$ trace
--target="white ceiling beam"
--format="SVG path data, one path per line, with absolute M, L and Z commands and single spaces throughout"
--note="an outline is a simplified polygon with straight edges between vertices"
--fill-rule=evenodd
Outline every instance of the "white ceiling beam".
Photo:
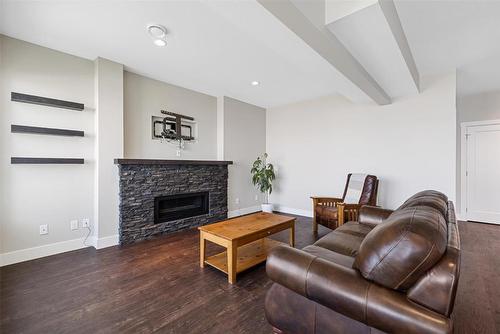
M 391 31 L 401 52 L 402 56 L 411 75 L 414 83 L 418 91 L 420 92 L 420 76 L 414 59 L 405 34 L 398 14 L 393 0 L 379 0 L 379 4 L 385 17 Z
M 289 0 L 257 0 L 262 6 L 272 14 L 306 43 L 367 95 L 377 103 L 381 105 L 390 104 L 392 100 L 388 95 L 363 67 L 350 53 L 340 41 L 328 30 L 323 21 L 321 25 L 316 22 L 312 22 Z

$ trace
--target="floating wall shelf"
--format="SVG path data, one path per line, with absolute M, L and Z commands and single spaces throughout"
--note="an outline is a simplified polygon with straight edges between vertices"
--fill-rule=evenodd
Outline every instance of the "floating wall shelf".
M 11 133 L 22 133 L 37 134 L 48 135 L 65 136 L 69 136 L 84 137 L 84 131 L 64 129 L 51 128 L 39 127 L 19 125 L 14 125 L 14 123 L 11 127 Z
M 50 98 L 31 95 L 18 93 L 14 92 L 11 92 L 11 101 L 41 105 L 60 108 L 74 110 L 82 111 L 84 108 L 84 104 L 80 103 L 54 99 Z
M 21 157 L 11 157 L 11 164 L 84 164 L 84 159 L 80 158 L 41 158 Z

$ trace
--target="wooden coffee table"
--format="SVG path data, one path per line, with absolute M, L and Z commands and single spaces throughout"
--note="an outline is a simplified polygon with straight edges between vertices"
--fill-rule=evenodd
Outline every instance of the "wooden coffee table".
M 271 213 L 258 212 L 253 214 L 229 219 L 216 223 L 199 227 L 200 233 L 200 267 L 204 267 L 205 263 L 224 272 L 228 275 L 228 281 L 232 284 L 236 282 L 236 274 L 265 261 L 270 250 L 275 247 L 284 243 L 267 238 L 268 236 L 290 228 L 289 241 L 290 246 L 294 247 L 294 228 L 295 218 Z M 206 243 L 207 240 L 226 248 L 226 251 L 220 253 L 212 256 L 206 257 L 205 253 Z

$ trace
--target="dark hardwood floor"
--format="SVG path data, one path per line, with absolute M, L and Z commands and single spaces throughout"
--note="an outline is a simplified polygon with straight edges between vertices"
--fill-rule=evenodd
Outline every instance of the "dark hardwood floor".
M 152 332 L 169 333 L 271 333 L 263 309 L 264 296 L 271 283 L 265 275 L 265 266 L 261 265 L 239 275 L 237 284 L 229 285 L 225 275 L 212 268 L 198 268 L 198 234 L 196 230 L 190 230 L 125 247 L 113 247 L 100 250 L 85 249 L 26 262 L 0 268 L 0 333 L 148 333 Z M 500 333 L 500 226 L 466 223 L 460 223 L 463 253 L 461 275 L 454 315 L 457 333 Z M 296 228 L 296 246 L 300 248 L 314 241 L 309 218 L 299 217 Z M 286 230 L 275 237 L 286 242 L 289 234 Z M 319 238 L 327 233 L 328 229 L 320 227 Z M 215 246 L 209 245 L 209 254 L 220 249 Z

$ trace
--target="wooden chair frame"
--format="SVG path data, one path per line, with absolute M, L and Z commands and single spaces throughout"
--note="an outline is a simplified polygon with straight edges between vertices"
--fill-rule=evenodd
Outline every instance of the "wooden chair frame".
M 317 233 L 318 229 L 318 223 L 316 217 L 316 205 L 323 205 L 337 208 L 337 226 L 341 226 L 348 221 L 358 221 L 358 216 L 359 210 L 364 204 L 348 204 L 344 203 L 344 199 L 347 192 L 348 185 L 350 180 L 350 173 L 348 177 L 342 198 L 330 197 L 325 197 L 311 196 L 313 207 L 313 232 Z M 378 186 L 379 180 L 377 179 L 374 191 L 374 194 L 368 205 L 376 205 L 376 201 L 378 190 Z

